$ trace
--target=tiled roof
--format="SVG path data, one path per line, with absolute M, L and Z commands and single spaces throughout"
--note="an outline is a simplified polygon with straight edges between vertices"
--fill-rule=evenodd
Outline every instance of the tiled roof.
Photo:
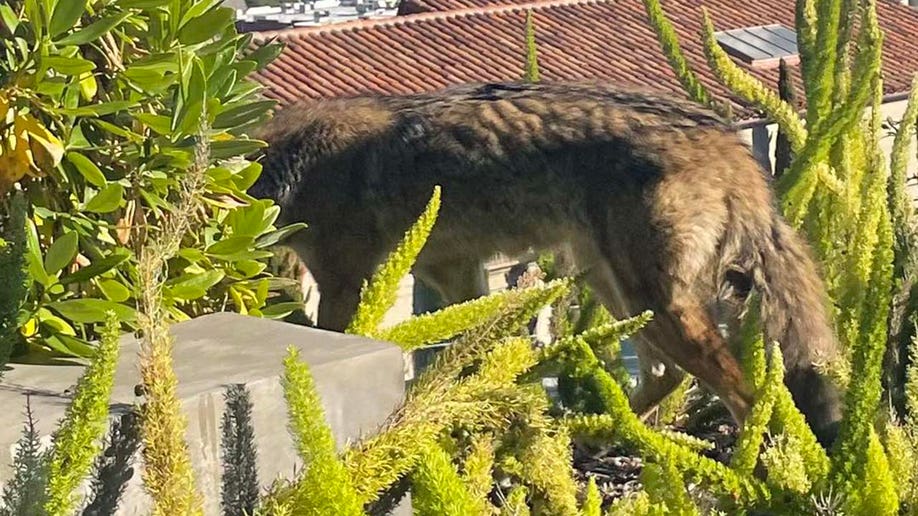
M 527 9 L 533 10 L 542 79 L 546 81 L 569 80 L 595 80 L 684 94 L 661 51 L 641 0 L 547 0 L 525 3 L 518 0 L 405 0 L 430 11 L 421 14 L 255 34 L 255 42 L 277 37 L 287 46 L 276 60 L 256 76 L 267 88 L 266 94 L 284 104 L 303 98 L 324 98 L 366 93 L 411 93 L 436 90 L 459 83 L 515 80 L 522 76 L 525 59 L 524 21 Z M 714 77 L 706 64 L 700 39 L 702 4 L 707 8 L 718 30 L 777 23 L 794 27 L 794 0 L 759 0 L 750 3 L 733 0 L 663 0 L 663 7 L 678 32 L 685 54 L 702 81 L 717 97 L 730 99 L 739 118 L 756 118 L 756 113 L 733 97 Z M 878 11 L 885 38 L 883 53 L 885 94 L 907 93 L 913 74 L 918 72 L 918 12 L 889 0 L 878 0 Z M 776 87 L 778 69 L 746 69 L 770 86 Z

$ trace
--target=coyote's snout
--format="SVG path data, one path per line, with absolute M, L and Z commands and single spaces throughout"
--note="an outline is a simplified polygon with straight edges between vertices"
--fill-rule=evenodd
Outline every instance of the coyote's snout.
M 414 273 L 453 303 L 483 294 L 477 275 L 481 261 L 501 252 L 512 256 L 529 248 L 567 247 L 600 299 L 617 318 L 652 309 L 655 318 L 637 337 L 643 378 L 631 402 L 636 411 L 646 414 L 678 383 L 684 369 L 714 389 L 739 421 L 750 408 L 751 392 L 718 322 L 725 322 L 735 336 L 740 309 L 751 288 L 762 292 L 762 316 L 768 341 L 779 341 L 784 352 L 787 385 L 823 443 L 832 440 L 841 413 L 838 390 L 813 367 L 815 362 L 834 359 L 838 348 L 827 314 L 825 291 L 807 246 L 778 214 L 763 171 L 733 129 L 704 108 L 673 99 L 599 86 L 487 84 L 466 86 L 431 94 L 397 97 L 365 97 L 298 104 L 281 110 L 260 136 L 271 144 L 264 158 L 264 172 L 250 193 L 278 201 L 284 223 L 303 221 L 310 225 L 287 243 L 298 252 L 317 281 L 321 294 L 318 325 L 341 331 L 355 311 L 360 288 L 422 210 L 435 185 L 443 187 L 439 220 L 418 260 Z

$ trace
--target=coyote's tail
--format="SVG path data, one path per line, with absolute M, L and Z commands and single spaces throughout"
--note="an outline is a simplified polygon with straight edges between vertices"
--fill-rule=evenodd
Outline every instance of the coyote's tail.
M 796 405 L 804 414 L 817 437 L 823 444 L 830 444 L 836 437 L 841 416 L 841 398 L 839 390 L 832 380 L 817 371 L 816 364 L 830 362 L 838 357 L 838 345 L 833 326 L 830 321 L 828 299 L 825 287 L 808 244 L 791 228 L 774 208 L 767 213 L 759 213 L 758 223 L 752 223 L 756 217 L 746 220 L 745 225 L 748 248 L 753 252 L 751 278 L 753 283 L 762 296 L 762 318 L 766 342 L 778 342 L 782 350 L 786 369 L 785 382 L 792 394 Z

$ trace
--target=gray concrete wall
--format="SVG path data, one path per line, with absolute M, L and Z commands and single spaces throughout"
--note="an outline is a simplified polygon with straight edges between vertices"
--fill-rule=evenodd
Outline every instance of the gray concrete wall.
M 286 425 L 286 407 L 279 379 L 287 346 L 295 345 L 312 371 L 328 420 L 339 446 L 374 432 L 403 399 L 404 391 L 403 355 L 400 349 L 388 343 L 230 313 L 219 313 L 177 324 L 172 328 L 175 337 L 174 364 L 179 383 L 178 391 L 188 422 L 186 435 L 197 481 L 206 498 L 206 514 L 219 514 L 220 463 L 220 431 L 224 386 L 235 383 L 245 383 L 251 392 L 258 457 L 259 480 L 265 488 L 278 476 L 290 478 L 299 465 Z M 31 405 L 45 440 L 66 408 L 70 398 L 63 392 L 76 382 L 83 369 L 80 365 L 17 365 L 6 373 L 0 385 L 0 405 L 5 423 L 0 429 L 0 485 L 11 476 L 10 465 L 22 426 L 26 392 L 31 394 Z M 133 391 L 138 379 L 138 341 L 125 335 L 111 402 L 112 411 L 116 414 L 136 403 Z M 146 514 L 149 501 L 140 484 L 140 475 L 138 470 L 128 489 L 120 514 Z

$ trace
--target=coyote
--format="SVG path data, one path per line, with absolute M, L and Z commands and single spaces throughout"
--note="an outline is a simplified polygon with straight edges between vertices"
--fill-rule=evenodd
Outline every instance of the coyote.
M 280 223 L 305 222 L 310 226 L 286 242 L 304 261 L 321 290 L 317 324 L 323 328 L 342 331 L 355 311 L 361 286 L 422 211 L 436 184 L 443 188 L 439 218 L 413 270 L 417 277 L 440 292 L 446 302 L 461 302 L 487 293 L 478 278 L 482 261 L 498 253 L 514 256 L 531 249 L 566 248 L 604 305 L 619 319 L 650 309 L 655 317 L 635 338 L 642 375 L 630 403 L 643 417 L 677 386 L 686 370 L 716 392 L 739 423 L 749 411 L 753 397 L 730 342 L 751 289 L 762 293 L 761 311 L 767 340 L 780 342 L 786 366 L 786 383 L 822 443 L 833 441 L 841 415 L 839 391 L 815 366 L 837 356 L 837 342 L 828 318 L 827 297 L 810 250 L 778 214 L 766 174 L 733 129 L 709 110 L 692 103 L 649 93 L 581 83 L 531 85 L 503 83 L 462 85 L 434 93 L 400 96 L 368 96 L 298 103 L 281 109 L 259 136 L 268 142 L 261 175 L 249 194 L 275 200 L 281 208 Z

